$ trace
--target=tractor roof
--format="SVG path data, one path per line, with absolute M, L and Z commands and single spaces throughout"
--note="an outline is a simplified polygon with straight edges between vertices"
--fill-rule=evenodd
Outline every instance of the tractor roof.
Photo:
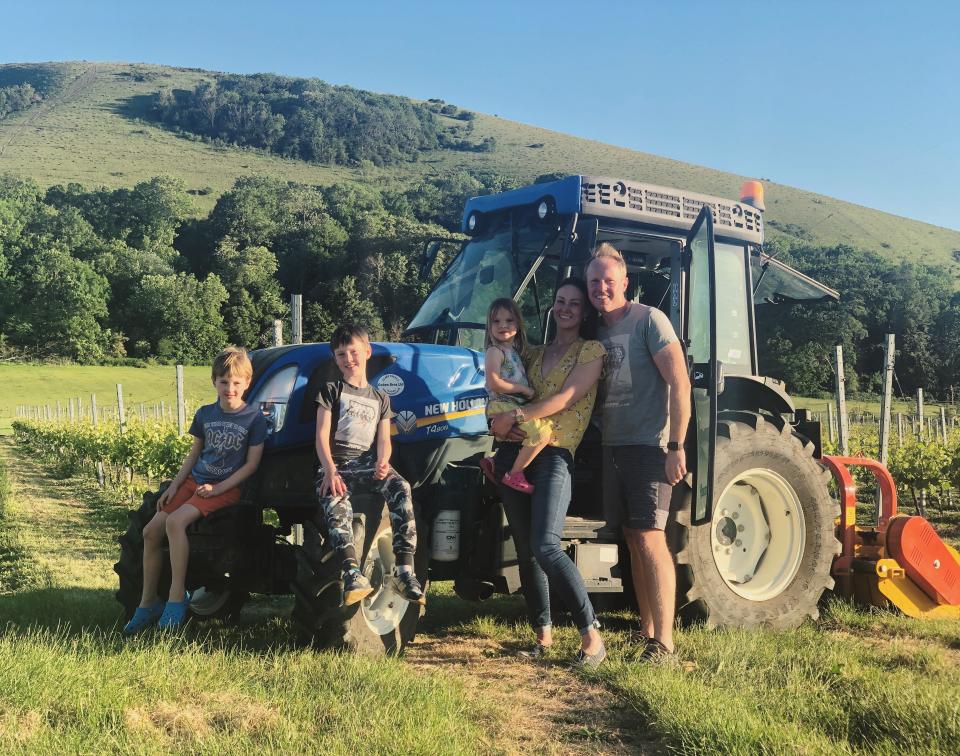
M 549 197 L 553 202 L 558 213 L 565 214 L 576 212 L 588 215 L 621 219 L 684 232 L 689 231 L 703 206 L 711 206 L 716 234 L 761 244 L 763 239 L 762 217 L 760 211 L 748 204 L 697 193 L 634 181 L 603 177 L 577 175 L 496 194 L 472 198 L 467 202 L 462 221 L 462 230 L 467 231 L 467 221 L 473 211 L 482 214 L 533 203 Z

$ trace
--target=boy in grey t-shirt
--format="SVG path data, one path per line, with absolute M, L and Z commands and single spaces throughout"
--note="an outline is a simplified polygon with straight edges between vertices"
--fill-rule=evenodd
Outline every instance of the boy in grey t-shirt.
M 355 325 L 343 325 L 336 329 L 329 344 L 343 379 L 323 385 L 317 397 L 316 449 L 320 462 L 316 479 L 316 490 L 332 545 L 342 565 L 344 605 L 356 604 L 374 590 L 368 579 L 360 571 L 353 540 L 351 493 L 377 491 L 386 499 L 393 531 L 393 547 L 396 563 L 390 582 L 390 587 L 408 601 L 425 604 L 425 596 L 413 570 L 416 547 L 416 531 L 410 486 L 391 466 L 390 420 L 393 416 L 388 395 L 366 383 L 366 365 L 372 351 L 366 331 Z

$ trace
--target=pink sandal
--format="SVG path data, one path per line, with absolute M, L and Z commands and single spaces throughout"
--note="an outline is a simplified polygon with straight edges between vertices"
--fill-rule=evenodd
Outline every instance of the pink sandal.
M 526 478 L 523 471 L 515 473 L 508 472 L 503 475 L 502 483 L 507 486 L 522 493 L 530 494 L 534 491 L 534 487 Z

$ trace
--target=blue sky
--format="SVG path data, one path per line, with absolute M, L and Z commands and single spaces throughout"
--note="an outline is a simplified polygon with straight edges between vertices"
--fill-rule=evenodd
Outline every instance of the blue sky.
M 723 170 L 760 177 L 960 230 L 960 86 L 960 3 L 952 2 L 701 2 L 697 0 L 603 4 L 556 2 L 246 2 L 77 2 L 46 2 L 4 3 L 0 33 L 0 62 L 84 59 L 158 63 L 244 73 L 263 71 L 322 78 L 330 82 L 421 98 L 438 97 L 470 109 Z

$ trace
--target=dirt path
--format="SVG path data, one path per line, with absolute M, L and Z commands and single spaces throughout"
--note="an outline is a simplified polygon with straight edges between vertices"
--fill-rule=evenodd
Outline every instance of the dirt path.
M 623 706 L 602 686 L 588 682 L 560 662 L 545 664 L 526 661 L 493 639 L 441 635 L 419 635 L 407 651 L 406 658 L 417 670 L 451 675 L 462 683 L 473 698 L 497 702 L 500 717 L 490 724 L 490 737 L 485 745 L 495 752 L 566 754 L 628 754 L 665 752 L 653 736 L 644 740 L 643 718 L 637 711 Z

